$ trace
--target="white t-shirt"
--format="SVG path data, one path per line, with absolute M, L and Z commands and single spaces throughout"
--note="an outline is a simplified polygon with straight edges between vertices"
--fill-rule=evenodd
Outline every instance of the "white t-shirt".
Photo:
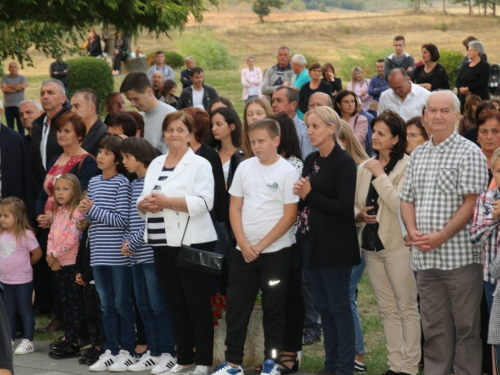
M 301 177 L 296 169 L 284 159 L 280 157 L 278 161 L 271 165 L 264 165 L 260 163 L 257 157 L 253 157 L 240 163 L 235 173 L 229 192 L 232 196 L 244 198 L 242 210 L 242 224 L 245 237 L 250 244 L 257 245 L 272 229 L 283 216 L 284 212 L 284 204 L 298 203 L 299 197 L 293 194 L 293 185 Z M 293 224 L 282 237 L 265 249 L 262 253 L 272 253 L 290 246 L 296 242 L 293 233 L 294 228 Z
M 193 107 L 203 109 L 201 110 L 205 110 L 203 103 L 203 99 L 204 91 L 203 87 L 200 91 L 198 91 L 193 87 L 192 91 L 193 101 Z

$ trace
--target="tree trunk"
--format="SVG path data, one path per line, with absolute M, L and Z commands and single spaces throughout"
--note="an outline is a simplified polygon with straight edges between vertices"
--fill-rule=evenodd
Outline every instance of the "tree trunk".
M 417 13 L 420 9 L 420 0 L 414 0 L 414 9 Z
M 469 16 L 473 15 L 472 14 L 472 0 L 468 0 L 469 12 Z
M 446 0 L 443 0 L 443 12 L 446 13 Z

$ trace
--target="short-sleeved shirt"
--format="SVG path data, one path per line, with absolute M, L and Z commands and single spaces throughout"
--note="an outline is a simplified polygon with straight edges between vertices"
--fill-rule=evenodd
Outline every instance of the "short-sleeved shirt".
M 26 236 L 22 236 L 18 239 L 15 234 L 5 232 L 0 234 L 0 282 L 11 285 L 25 284 L 33 281 L 33 272 L 30 260 L 31 252 L 39 247 L 39 244 L 35 237 L 34 233 L 30 231 L 26 231 Z
M 24 100 L 25 96 L 25 90 L 21 90 L 14 93 L 4 93 L 4 107 L 18 107 L 20 102 Z M 10 75 L 2 76 L 1 84 L 13 84 L 17 85 L 27 81 L 26 77 L 21 75 L 17 75 L 16 77 L 11 77 Z
M 415 84 L 411 83 L 411 93 L 410 91 L 403 102 L 398 95 L 396 95 L 392 89 L 385 90 L 380 96 L 378 114 L 388 109 L 397 113 L 406 121 L 415 116 L 422 116 L 422 112 L 430 92 L 422 87 Z
M 447 224 L 464 202 L 464 196 L 470 194 L 480 194 L 487 189 L 488 174 L 485 157 L 479 148 L 469 141 L 462 137 L 455 131 L 452 135 L 438 145 L 433 144 L 432 139 L 415 149 L 412 154 L 407 168 L 404 185 L 400 195 L 402 201 L 414 204 L 417 228 L 424 235 L 440 231 Z M 474 263 L 481 263 L 480 248 L 473 246 L 469 240 L 469 232 L 471 221 L 461 231 L 435 250 L 423 252 L 413 249 L 413 259 L 418 270 L 427 270 L 431 269 L 450 270 L 459 268 Z
M 243 231 L 246 239 L 251 245 L 256 245 L 268 234 L 283 216 L 285 204 L 297 203 L 299 199 L 293 192 L 293 185 L 300 177 L 295 167 L 281 157 L 273 165 L 262 165 L 257 157 L 253 157 L 240 163 L 235 173 L 229 194 L 236 197 L 243 197 L 242 218 Z M 291 246 L 295 243 L 293 224 L 282 237 L 266 248 L 262 253 L 272 253 Z

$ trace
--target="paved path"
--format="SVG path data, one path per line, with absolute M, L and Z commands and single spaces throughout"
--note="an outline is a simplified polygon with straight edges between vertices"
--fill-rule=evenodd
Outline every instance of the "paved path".
M 78 357 L 61 360 L 54 360 L 48 356 L 48 352 L 50 351 L 48 342 L 35 341 L 35 352 L 27 355 L 14 355 L 14 365 L 15 375 L 33 375 L 37 374 L 50 375 L 95 375 L 100 373 L 98 373 L 88 371 L 88 366 L 78 364 Z M 137 373 L 127 372 L 126 374 L 150 375 L 150 371 L 145 371 L 143 372 L 135 372 Z M 298 373 L 296 375 L 310 375 L 312 374 Z M 248 371 L 247 374 L 253 374 L 253 371 Z M 102 374 L 106 374 L 110 372 L 102 372 Z M 16 340 L 16 346 L 18 343 Z

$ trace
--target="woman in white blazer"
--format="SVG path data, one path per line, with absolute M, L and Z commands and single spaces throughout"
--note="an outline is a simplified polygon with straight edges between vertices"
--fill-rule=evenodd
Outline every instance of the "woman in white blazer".
M 176 339 L 177 349 L 177 364 L 168 371 L 169 374 L 188 372 L 198 375 L 207 375 L 207 367 L 212 366 L 213 356 L 213 322 L 209 286 L 209 275 L 176 266 L 176 259 L 182 243 L 202 250 L 213 251 L 217 237 L 209 212 L 213 205 L 214 189 L 214 181 L 211 165 L 207 160 L 194 154 L 189 145 L 190 138 L 193 137 L 193 117 L 181 111 L 168 114 L 163 123 L 163 135 L 169 150 L 166 154 L 158 157 L 151 162 L 145 177 L 143 191 L 137 202 L 139 212 L 146 222 L 144 238 L 153 248 L 156 273 L 172 318 L 172 325 Z
M 242 97 L 246 104 L 248 100 L 258 97 L 262 97 L 263 95 L 261 91 L 263 77 L 261 69 L 255 66 L 255 59 L 253 56 L 249 56 L 247 59 L 248 68 L 242 69 L 241 74 L 241 82 L 243 86 L 243 93 Z
M 409 158 L 405 153 L 407 142 L 405 121 L 394 112 L 384 112 L 373 120 L 373 130 L 372 143 L 376 156 L 362 163 L 358 169 L 355 202 L 356 221 L 361 227 L 359 238 L 366 265 L 366 271 L 382 317 L 388 352 L 388 374 L 396 373 L 414 375 L 418 373 L 418 364 L 420 360 L 420 320 L 417 305 L 417 293 L 415 277 L 409 266 L 409 251 L 405 244 L 401 231 L 398 218 L 399 193 L 402 188 Z

